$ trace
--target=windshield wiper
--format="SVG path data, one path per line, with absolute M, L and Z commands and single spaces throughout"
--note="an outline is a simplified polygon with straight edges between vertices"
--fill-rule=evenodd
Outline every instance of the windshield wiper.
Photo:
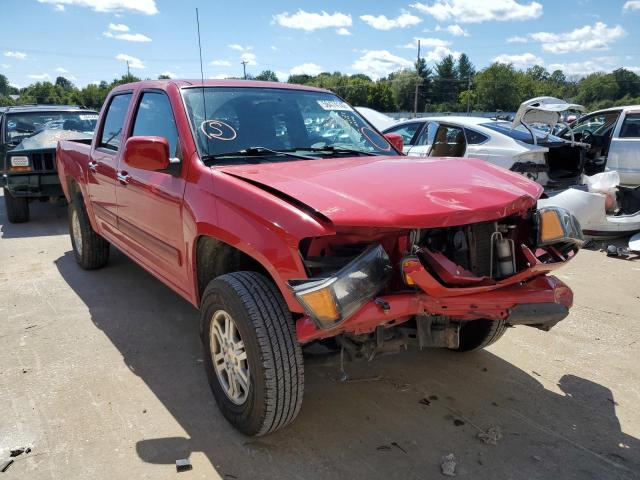
M 325 152 L 331 154 L 360 154 L 370 156 L 376 156 L 381 155 L 378 153 L 365 151 L 361 150 L 338 146 L 332 145 L 320 147 L 296 147 L 287 150 L 290 151 L 310 151 L 316 153 L 323 153 Z
M 296 159 L 309 160 L 314 160 L 318 158 L 316 157 L 295 154 L 288 150 L 286 151 L 273 150 L 266 147 L 256 146 L 258 147 L 250 147 L 242 150 L 211 155 L 205 155 L 201 158 L 204 160 L 213 160 L 228 157 L 251 157 L 274 156 L 281 156 L 291 157 Z

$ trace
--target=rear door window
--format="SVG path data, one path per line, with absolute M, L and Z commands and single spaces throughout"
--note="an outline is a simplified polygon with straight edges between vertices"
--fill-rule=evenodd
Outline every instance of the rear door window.
M 131 92 L 114 96 L 111 101 L 107 111 L 98 146 L 105 149 L 116 151 L 119 149 L 127 111 L 132 97 Z
M 467 144 L 471 145 L 475 145 L 480 144 L 488 140 L 488 137 L 476 131 L 469 129 L 465 129 L 466 137 Z
M 634 113 L 632 114 L 627 114 L 622 125 L 619 136 L 621 138 L 640 138 L 640 113 Z
M 464 132 L 462 128 L 456 126 L 446 125 L 440 125 L 437 130 L 431 151 L 429 156 L 436 157 L 461 157 L 464 155 L 466 148 L 466 142 Z
M 156 92 L 144 92 L 140 101 L 136 115 L 132 133 L 132 136 L 156 136 L 166 138 L 169 144 L 169 157 L 178 157 L 178 133 L 174 117 L 168 97 L 164 93 Z

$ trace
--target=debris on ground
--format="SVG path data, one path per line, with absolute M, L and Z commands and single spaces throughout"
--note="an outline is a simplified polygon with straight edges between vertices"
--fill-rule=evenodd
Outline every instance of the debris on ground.
M 0 472 L 4 473 L 5 472 L 6 472 L 9 467 L 13 464 L 14 460 L 13 459 L 9 459 L 0 463 Z
M 450 453 L 442 458 L 441 467 L 442 474 L 446 476 L 455 476 L 455 470 L 457 465 L 454 454 Z
M 428 406 L 431 404 L 430 400 L 429 400 L 426 398 L 421 398 L 423 399 L 419 400 L 419 403 L 423 405 Z
M 29 453 L 31 452 L 31 448 L 27 447 L 24 447 L 20 448 L 14 449 L 10 451 L 10 457 L 16 457 L 24 453 L 28 454 Z
M 176 460 L 176 468 L 177 472 L 182 472 L 192 470 L 192 466 L 189 459 L 180 459 Z
M 391 446 L 395 447 L 402 451 L 402 452 L 406 454 L 408 452 L 396 442 L 394 441 L 395 442 L 391 442 Z
M 499 427 L 495 426 L 496 427 L 491 427 L 484 432 L 480 432 L 477 436 L 486 444 L 497 445 L 498 440 L 502 439 L 502 435 Z

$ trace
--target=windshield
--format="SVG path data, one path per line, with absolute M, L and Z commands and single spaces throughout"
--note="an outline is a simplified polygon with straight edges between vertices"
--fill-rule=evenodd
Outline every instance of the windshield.
M 523 125 L 519 125 L 513 130 L 510 122 L 500 121 L 495 121 L 493 122 L 485 123 L 480 125 L 520 141 L 531 144 L 533 143 L 532 134 Z M 540 141 L 553 142 L 564 142 L 561 138 L 551 135 L 536 128 L 531 128 L 536 137 L 539 144 Z
M 90 111 L 72 112 L 39 112 L 12 114 L 8 114 L 5 129 L 5 143 L 18 143 L 22 140 L 46 129 L 61 130 L 71 130 L 86 133 L 92 133 L 95 128 L 98 116 L 97 112 Z
M 240 157 L 244 151 L 257 147 L 279 152 L 288 151 L 310 151 L 319 156 L 324 152 L 334 155 L 340 150 L 369 155 L 395 153 L 384 137 L 376 131 L 349 105 L 333 94 L 321 92 L 267 88 L 225 87 L 183 88 L 184 100 L 199 152 L 202 157 L 219 157 L 229 153 L 235 153 Z M 287 159 L 296 158 L 288 155 Z M 267 161 L 272 159 L 265 155 Z

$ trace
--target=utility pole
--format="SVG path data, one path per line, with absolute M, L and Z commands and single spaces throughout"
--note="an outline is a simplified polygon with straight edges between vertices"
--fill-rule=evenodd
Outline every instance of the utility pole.
M 126 61 L 127 67 L 127 77 L 130 77 L 130 71 L 129 62 L 128 60 Z
M 468 80 L 467 99 L 467 114 L 471 113 L 470 112 L 470 105 L 471 87 L 471 81 L 470 76 L 468 76 Z
M 249 62 L 244 60 L 240 63 L 243 65 L 243 72 L 244 78 L 246 81 L 247 77 L 246 70 L 246 66 L 248 63 Z
M 414 118 L 418 117 L 417 116 L 418 104 L 418 99 L 420 80 L 417 80 L 416 82 L 414 96 Z M 420 39 L 418 39 L 418 48 L 417 61 L 416 65 L 418 66 L 420 63 Z M 417 72 L 418 74 L 419 76 L 419 72 Z

